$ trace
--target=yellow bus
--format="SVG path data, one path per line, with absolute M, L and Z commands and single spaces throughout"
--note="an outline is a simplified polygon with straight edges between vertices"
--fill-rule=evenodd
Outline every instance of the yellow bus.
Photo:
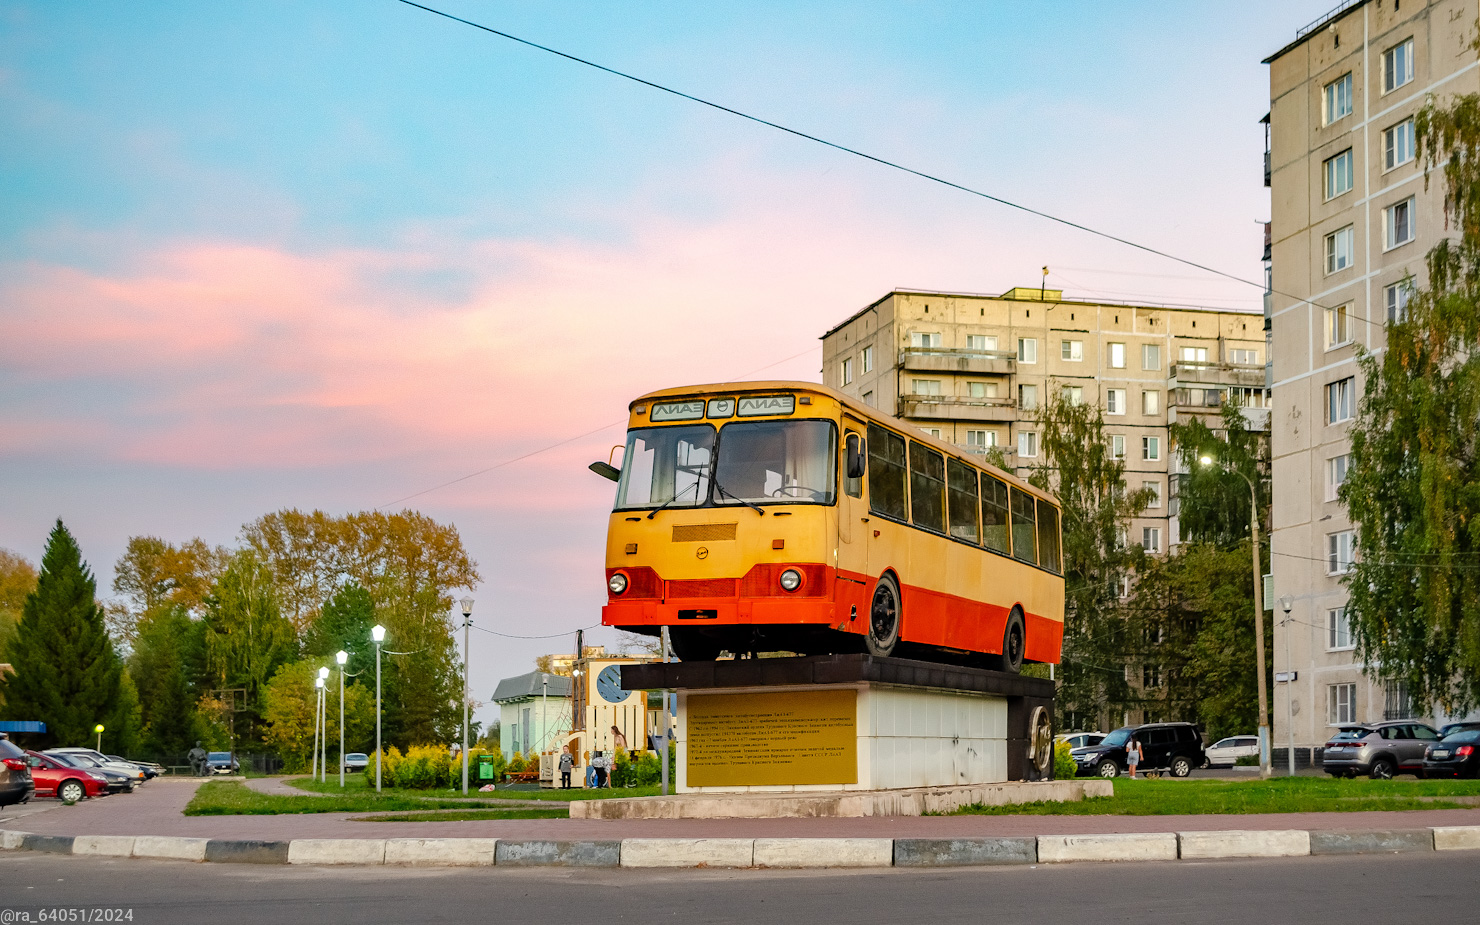
M 1064 602 L 1059 509 L 1055 498 L 974 456 L 827 387 L 802 382 L 770 381 L 666 389 L 633 400 L 621 467 L 599 461 L 590 468 L 618 483 L 606 549 L 607 600 L 602 623 L 636 633 L 656 636 L 667 625 L 673 651 L 682 660 L 711 660 L 723 652 L 790 651 L 811 654 L 865 651 L 877 656 L 906 655 L 1018 671 L 1024 661 L 1058 663 L 1062 648 Z

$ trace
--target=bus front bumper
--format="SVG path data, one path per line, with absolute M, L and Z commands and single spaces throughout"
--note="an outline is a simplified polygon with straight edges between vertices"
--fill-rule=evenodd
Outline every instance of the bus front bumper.
M 769 599 L 689 599 L 613 601 L 602 607 L 602 624 L 610 626 L 800 625 L 830 626 L 835 629 L 848 629 L 849 613 L 844 613 L 839 618 L 837 605 L 825 598 Z

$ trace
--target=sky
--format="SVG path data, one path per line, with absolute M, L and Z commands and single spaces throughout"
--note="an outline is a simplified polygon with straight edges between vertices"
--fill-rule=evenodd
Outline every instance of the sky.
M 410 507 L 456 526 L 481 571 L 470 663 L 474 696 L 486 700 L 499 678 L 529 671 L 536 654 L 572 651 L 572 630 L 600 623 L 603 539 L 613 486 L 585 469 L 621 441 L 627 403 L 647 390 L 745 377 L 819 380 L 821 333 L 895 287 L 989 293 L 1047 282 L 1073 296 L 1258 310 L 1260 291 L 853 157 L 389 0 L 320 3 L 0 2 L 0 545 L 38 562 L 52 522 L 64 519 L 109 594 L 113 564 L 134 534 L 233 546 L 243 524 L 283 507 L 343 512 Z M 489 0 L 434 0 L 429 6 L 1256 282 L 1269 201 L 1261 179 L 1268 57 L 1335 1 L 976 3 L 527 4 Z M 616 643 L 615 632 L 596 629 L 588 641 Z

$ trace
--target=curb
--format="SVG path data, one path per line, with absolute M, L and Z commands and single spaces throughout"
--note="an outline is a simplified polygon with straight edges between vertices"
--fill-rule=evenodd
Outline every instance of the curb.
M 457 866 L 641 868 L 924 868 L 1090 862 L 1124 862 L 1320 856 L 1480 849 L 1479 825 L 1351 832 L 1290 830 L 1218 831 L 983 838 L 639 838 L 606 841 L 510 840 L 483 838 L 300 839 L 289 841 L 212 839 L 154 836 L 59 836 L 0 830 L 0 849 L 99 857 L 183 860 L 196 862 L 331 866 Z

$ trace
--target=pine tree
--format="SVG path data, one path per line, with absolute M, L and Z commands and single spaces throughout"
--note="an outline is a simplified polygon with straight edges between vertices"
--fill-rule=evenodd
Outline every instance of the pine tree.
M 95 600 L 96 583 L 74 538 L 59 519 L 49 537 L 35 591 L 26 597 L 17 634 L 8 651 L 15 674 L 0 680 L 6 718 L 17 720 L 37 720 L 47 723 L 47 742 L 75 746 L 95 741 L 93 730 L 97 723 L 105 724 L 104 748 L 116 749 L 130 743 L 130 710 L 122 689 L 122 666 L 104 625 L 103 613 Z

